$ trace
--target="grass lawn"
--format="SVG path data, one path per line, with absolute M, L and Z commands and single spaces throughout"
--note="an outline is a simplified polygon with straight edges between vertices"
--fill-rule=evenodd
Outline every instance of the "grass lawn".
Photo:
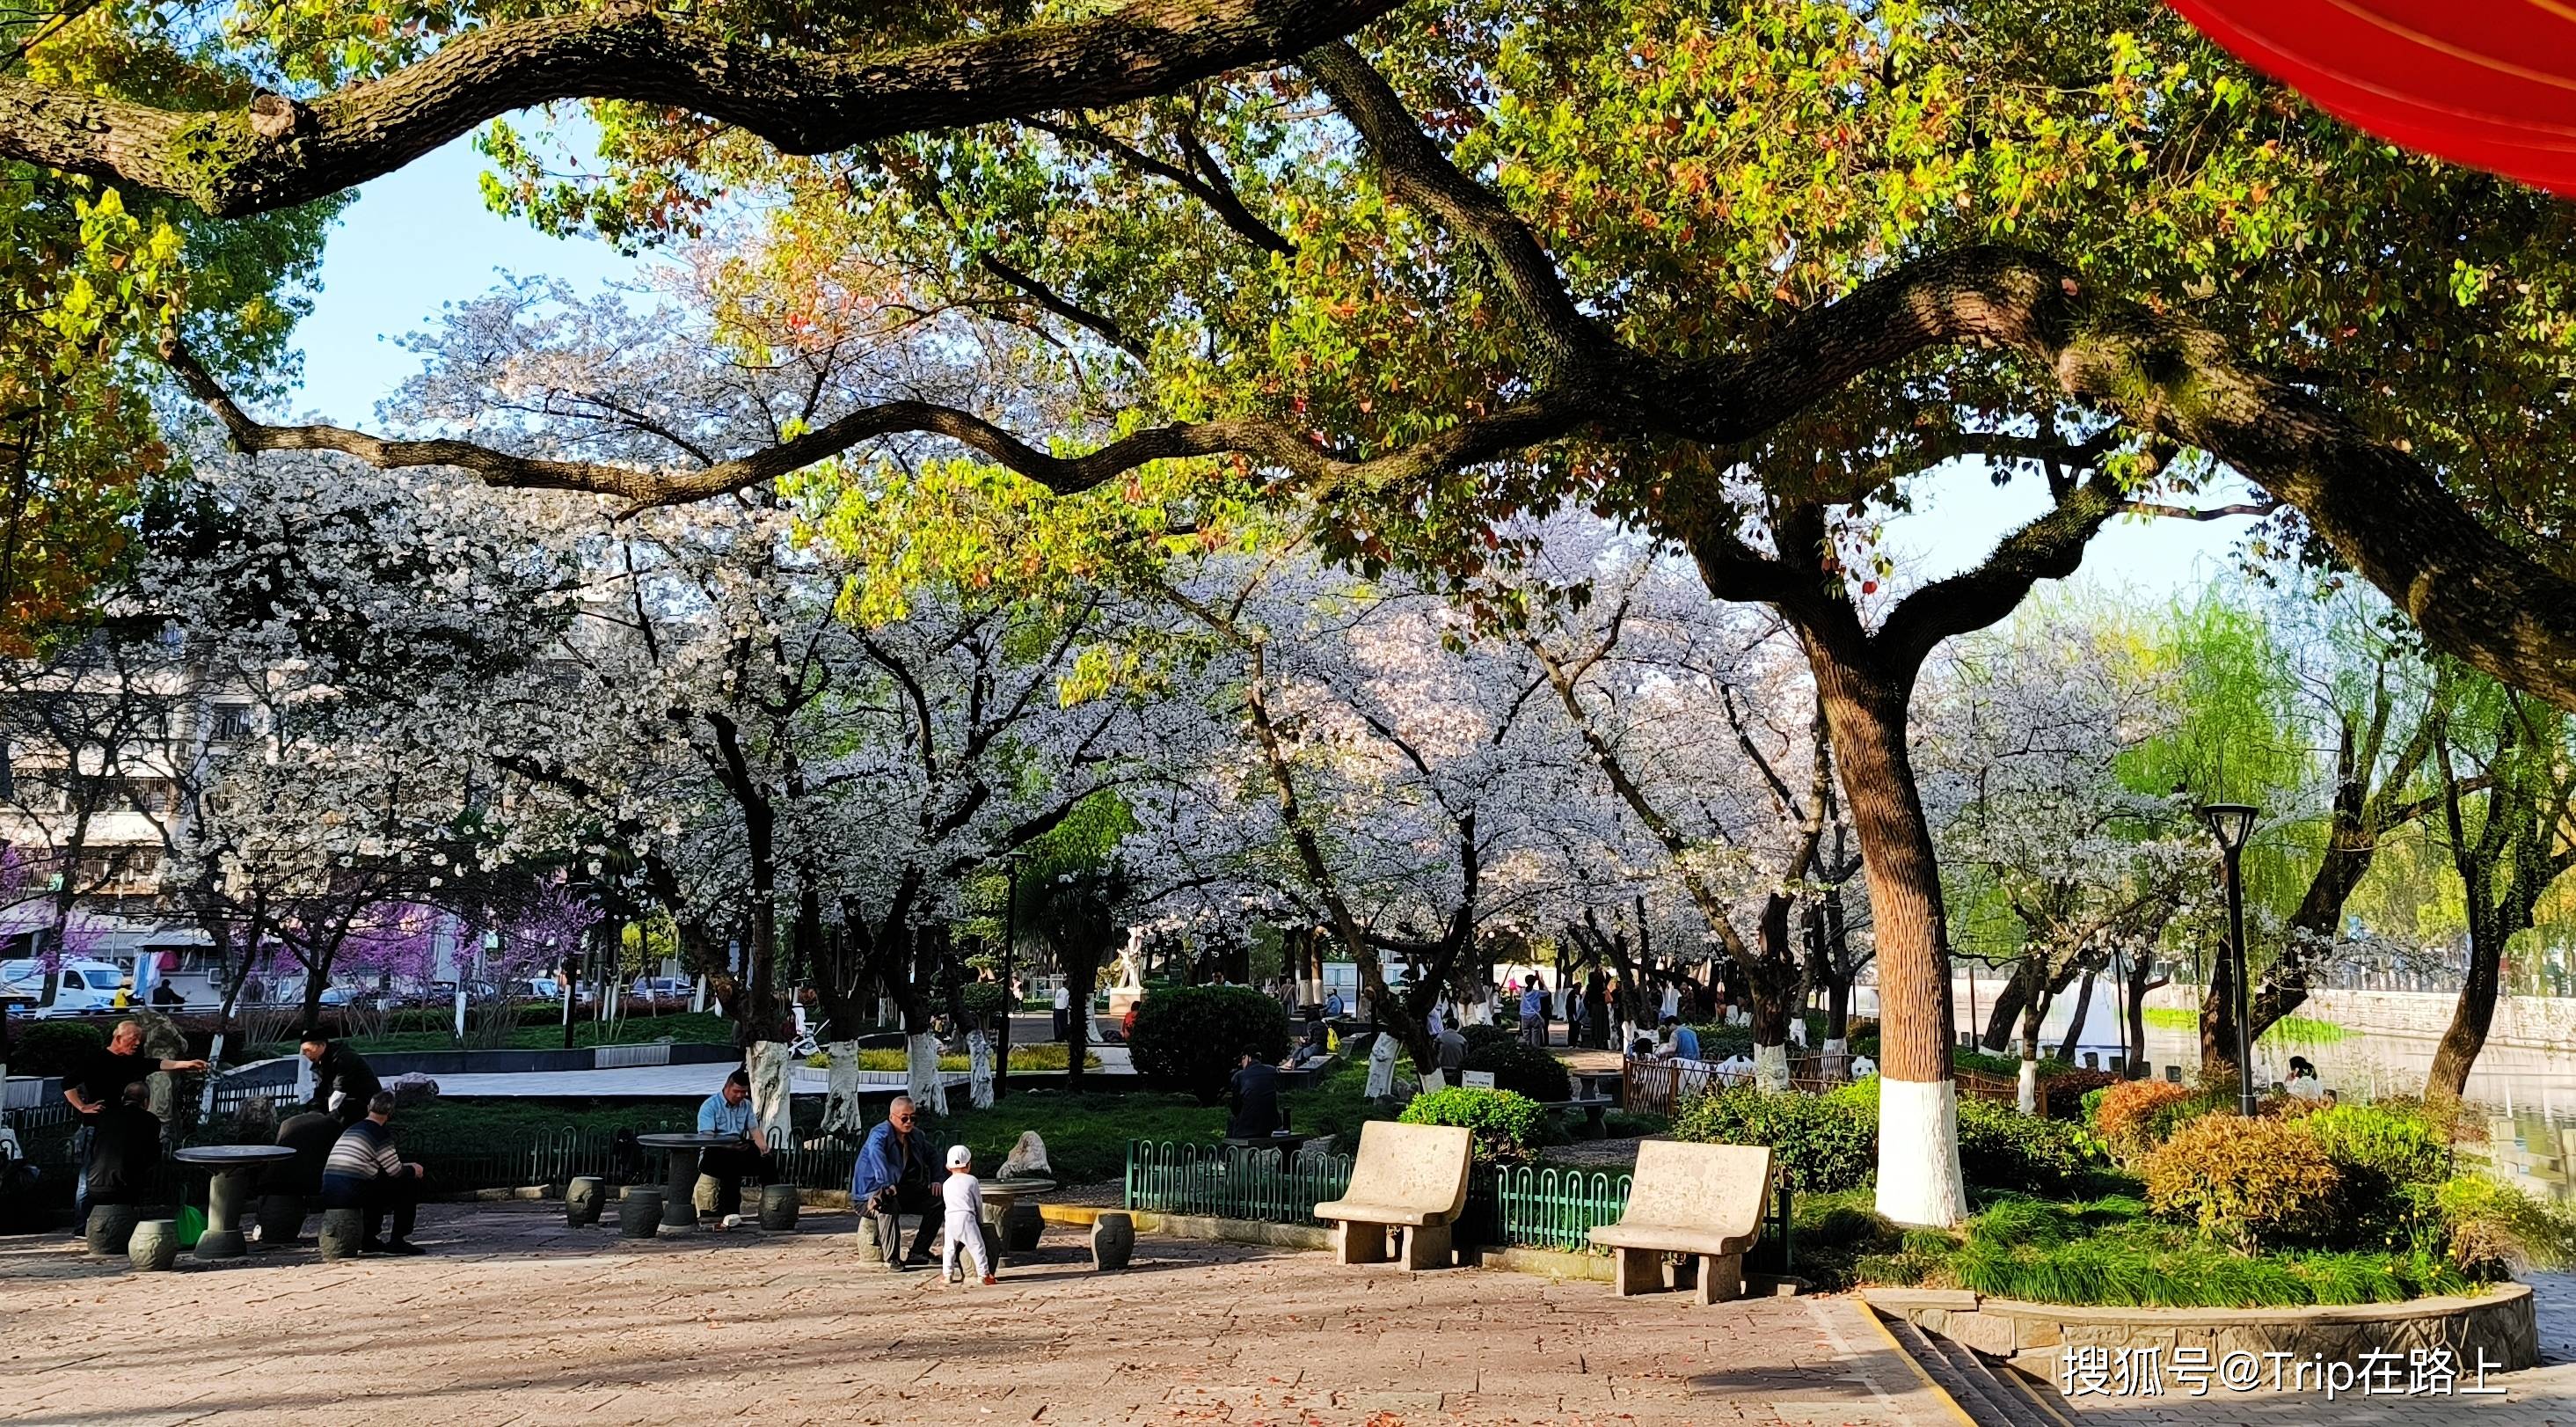
M 2261 1038 L 2261 1043 L 2281 1045 L 2321 1045 L 2342 1041 L 2350 1033 L 2336 1022 L 2291 1014 L 2284 1017 L 2267 1030 Z M 2199 1025 L 2198 1012 L 2190 1009 L 2149 1007 L 2143 1011 L 2145 1025 L 2161 1029 L 2196 1033 Z
M 1126 1144 L 1132 1138 L 1211 1141 L 1222 1134 L 1227 1113 L 1223 1106 L 1201 1106 L 1192 1097 L 1139 1090 L 1069 1094 L 1053 1089 L 1018 1089 L 990 1110 L 975 1110 L 960 1090 L 947 1117 L 923 1116 L 923 1128 L 938 1147 L 965 1142 L 983 1165 L 998 1165 L 1024 1131 L 1036 1130 L 1045 1141 L 1059 1178 L 1069 1183 L 1117 1179 L 1124 1171 Z M 399 1115 L 396 1128 L 413 1144 L 453 1149 L 516 1140 L 550 1129 L 576 1127 L 609 1134 L 622 1127 L 645 1132 L 691 1125 L 698 1099 L 597 1102 L 443 1099 Z M 1350 1063 L 1313 1088 L 1286 1091 L 1280 1101 L 1300 1131 L 1341 1134 L 1347 1144 L 1372 1112 L 1362 1096 L 1367 1067 Z M 809 1130 L 819 1116 L 819 1101 L 800 1097 L 795 1109 L 799 1126 Z
M 1828 1289 L 1875 1284 L 1955 1288 L 2028 1301 L 2116 1306 L 2239 1307 L 2392 1302 L 2420 1296 L 2472 1291 L 2474 1284 L 2445 1260 L 2403 1251 L 2280 1250 L 2250 1255 L 2211 1242 L 2187 1227 L 2151 1219 L 2138 1198 L 2117 1195 L 2076 1202 L 2049 1201 L 2018 1195 L 1988 1196 L 1962 1233 L 1897 1229 L 1872 1212 L 1872 1190 L 1863 1188 L 1796 1199 L 1795 1272 Z M 1757 1264 L 1776 1264 L 1776 1250 L 1767 1242 L 1752 1258 Z

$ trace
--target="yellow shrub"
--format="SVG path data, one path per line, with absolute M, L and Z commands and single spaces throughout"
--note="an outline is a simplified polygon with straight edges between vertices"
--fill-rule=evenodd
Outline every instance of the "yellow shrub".
M 2314 1236 L 2332 1226 L 2340 1188 L 2340 1175 L 2322 1147 L 2296 1122 L 2211 1113 L 2184 1124 L 2142 1164 L 2150 1208 L 2159 1215 L 2192 1220 L 2205 1232 L 2250 1249 L 2268 1242 Z

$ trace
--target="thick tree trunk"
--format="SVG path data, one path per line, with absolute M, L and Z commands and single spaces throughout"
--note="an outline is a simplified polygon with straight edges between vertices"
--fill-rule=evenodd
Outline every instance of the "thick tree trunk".
M 2212 958 L 2199 1018 L 2201 1076 L 2207 1081 L 2232 1080 L 2236 1075 L 2233 957 L 2223 946 Z
M 2016 1027 L 2025 1008 L 2035 996 L 2042 971 L 2035 957 L 2026 956 L 2013 965 L 2013 971 L 1997 993 L 1979 1043 L 1981 1048 L 1990 1053 L 2002 1054 L 2013 1042 Z
M 1902 1224 L 1951 1228 L 1964 1219 L 1966 1198 L 1956 1135 L 1956 1094 L 1949 1053 L 1952 1019 L 1945 913 L 1935 853 L 1907 751 L 1906 724 L 1911 678 L 1883 678 L 1834 653 L 1825 640 L 1809 634 L 1804 638 L 1829 727 L 1850 814 L 1861 844 L 1873 911 L 1879 971 L 1882 1105 L 1876 1202 L 1879 1212 Z
M 2055 1055 L 2062 1061 L 2073 1062 L 2089 1015 L 2090 999 L 2096 982 L 2096 971 L 2088 966 L 2083 972 L 2066 1032 Z
M 2500 974 L 2505 935 L 2492 916 L 2472 903 L 2469 969 L 2450 1023 L 2440 1041 L 2427 1081 L 2425 1099 L 2436 1104 L 2457 1104 L 2465 1094 L 2466 1082 L 2490 1032 L 2500 986 Z M 2482 889 L 2472 888 L 2473 897 Z

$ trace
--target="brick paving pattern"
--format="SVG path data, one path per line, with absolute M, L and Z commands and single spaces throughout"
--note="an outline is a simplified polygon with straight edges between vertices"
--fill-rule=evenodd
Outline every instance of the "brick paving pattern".
M 85 1260 L 69 1238 L 0 1239 L 0 1421 L 36 1424 L 431 1424 L 884 1423 L 1611 1424 L 1751 1423 L 1956 1425 L 1846 1298 L 1762 1299 L 1698 1309 L 1677 1294 L 1618 1301 L 1604 1285 L 1477 1269 L 1425 1274 L 1335 1268 L 1326 1256 L 1145 1236 L 1129 1272 L 1097 1276 L 1076 1231 L 1050 1226 L 1046 1245 L 993 1289 L 945 1286 L 934 1273 L 894 1275 L 862 1262 L 847 1213 L 810 1212 L 792 1237 L 737 1232 L 628 1244 L 610 1227 L 569 1230 L 551 1203 L 427 1207 L 419 1236 L 432 1257 L 321 1265 L 308 1248 L 258 1252 L 238 1263 L 149 1276 Z

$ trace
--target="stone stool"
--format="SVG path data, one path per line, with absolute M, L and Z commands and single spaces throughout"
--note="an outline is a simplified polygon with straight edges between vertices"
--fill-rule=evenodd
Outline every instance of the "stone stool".
M 579 1227 L 596 1224 L 601 1217 L 605 1185 L 601 1176 L 578 1176 L 569 1181 L 565 1199 L 568 1226 Z
M 1002 1222 L 1003 1236 L 1008 1252 L 1015 1254 L 1033 1253 L 1038 1247 L 1044 1231 L 1044 1222 L 1039 1206 L 1034 1199 L 1022 1198 L 1015 1200 Z
M 1125 1212 L 1109 1211 L 1099 1214 L 1094 1220 L 1091 1236 L 1091 1250 L 1095 1272 L 1125 1269 L 1131 1260 L 1135 1236 L 1132 1215 Z
M 765 1231 L 793 1231 L 797 1225 L 801 1206 L 800 1188 L 793 1184 L 769 1184 L 762 1187 L 759 1211 L 759 1225 Z
M 268 1247 L 291 1245 L 299 1241 L 306 1212 L 302 1196 L 290 1194 L 268 1194 L 260 1199 L 258 1207 L 259 1243 Z
M 96 1255 L 120 1255 L 128 1252 L 130 1238 L 141 1217 L 140 1207 L 131 1205 L 96 1204 L 91 1207 L 85 1226 L 86 1247 L 89 1253 Z
M 653 1238 L 661 1226 L 664 1190 L 659 1186 L 628 1186 L 619 1202 L 619 1222 L 620 1236 L 632 1239 Z
M 365 1241 L 364 1211 L 354 1207 L 324 1209 L 318 1241 L 322 1261 L 333 1262 L 358 1257 Z
M 179 1237 L 175 1220 L 164 1218 L 139 1220 L 129 1238 L 127 1248 L 131 1268 L 138 1272 L 168 1271 L 174 1266 L 179 1249 Z

